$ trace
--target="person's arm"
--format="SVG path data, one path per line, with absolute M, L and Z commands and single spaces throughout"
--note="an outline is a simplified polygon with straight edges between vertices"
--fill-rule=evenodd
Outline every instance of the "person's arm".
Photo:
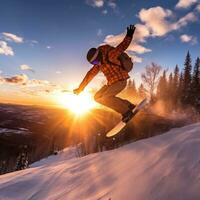
M 100 70 L 98 65 L 94 65 L 87 73 L 86 75 L 77 89 L 74 89 L 74 93 L 77 94 L 81 93 L 91 80 L 98 74 L 99 70 Z
M 127 49 L 130 44 L 132 40 L 133 36 L 134 33 L 136 28 L 135 25 L 129 25 L 131 26 L 127 27 L 127 33 L 123 41 L 116 47 L 112 50 L 110 51 L 109 56 L 110 59 L 114 59 L 116 58 L 123 52 Z

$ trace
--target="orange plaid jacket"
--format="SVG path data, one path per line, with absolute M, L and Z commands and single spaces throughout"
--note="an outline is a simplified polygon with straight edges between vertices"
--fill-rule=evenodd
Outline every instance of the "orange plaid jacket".
M 127 49 L 131 42 L 132 38 L 133 37 L 126 36 L 122 42 L 116 47 L 114 48 L 108 45 L 104 45 L 99 47 L 98 49 L 102 52 L 103 60 L 101 64 L 99 65 L 94 65 L 87 73 L 85 77 L 81 83 L 79 87 L 82 89 L 84 89 L 87 84 L 97 75 L 99 71 L 103 72 L 107 80 L 107 85 L 110 85 L 118 81 L 120 81 L 125 80 L 129 78 L 128 72 L 124 70 L 119 66 L 116 66 L 119 65 L 120 65 L 120 61 L 118 60 L 118 56 Z M 106 58 L 107 56 L 109 57 L 109 61 L 111 61 L 117 65 L 114 65 L 110 63 L 108 63 Z

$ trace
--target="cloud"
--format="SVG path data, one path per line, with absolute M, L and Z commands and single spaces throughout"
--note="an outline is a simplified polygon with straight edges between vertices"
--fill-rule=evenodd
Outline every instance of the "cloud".
M 0 76 L 0 85 L 4 83 L 4 79 Z
M 23 43 L 23 38 L 14 34 L 5 32 L 1 33 L 4 35 L 5 40 L 10 41 L 17 43 Z
M 27 94 L 34 95 L 38 95 L 42 93 L 48 93 L 58 91 L 62 91 L 63 89 L 61 86 L 54 84 L 46 80 L 31 79 L 30 80 L 26 74 L 20 74 L 18 75 L 13 76 L 9 77 L 6 77 L 0 76 L 0 84 L 9 84 L 15 86 L 20 86 L 20 90 L 25 93 Z
M 167 20 L 168 17 L 172 16 L 172 11 L 168 9 L 164 9 L 161 7 L 151 7 L 153 8 L 146 9 L 142 9 L 139 13 L 139 17 L 140 19 L 151 32 L 154 36 L 162 36 L 166 34 L 171 29 L 171 25 L 170 24 Z
M 199 0 L 178 0 L 180 1 L 176 4 L 176 8 L 181 8 L 185 9 L 188 8 L 197 2 Z
M 50 82 L 46 80 L 30 79 L 32 80 L 28 80 L 26 83 L 27 86 L 29 87 L 44 86 L 49 86 L 50 84 Z
M 29 66 L 25 64 L 24 64 L 20 66 L 20 69 L 23 70 L 28 70 L 34 72 L 34 70 Z
M 51 49 L 53 47 L 50 46 L 46 46 L 47 49 Z
M 140 54 L 146 53 L 151 51 L 151 49 L 149 49 L 135 42 L 137 41 L 135 39 L 129 46 L 127 50 L 128 54 L 133 58 L 135 62 L 142 62 L 142 59 L 136 56 L 135 53 Z M 125 33 L 120 34 L 115 36 L 113 35 L 108 35 L 104 40 L 105 43 L 111 45 L 111 46 L 115 46 L 119 44 L 123 39 L 125 37 Z M 141 36 L 140 38 L 138 34 L 138 41 L 144 40 L 144 37 L 143 40 Z M 144 35 L 146 35 L 145 33 Z
M 111 9 L 116 9 L 117 5 L 115 1 L 116 0 L 109 0 L 107 3 L 109 7 L 113 8 Z
M 106 36 L 106 39 L 105 37 L 104 42 L 112 46 L 115 46 L 120 43 L 123 39 L 125 34 L 123 32 L 122 34 L 116 35 L 110 35 Z
M 184 43 L 188 43 L 195 44 L 197 43 L 197 38 L 193 36 L 185 34 L 184 34 L 180 36 L 180 40 Z
M 33 80 L 28 80 L 26 84 L 26 86 L 23 91 L 24 92 L 31 95 L 40 95 L 42 92 L 42 94 L 47 93 L 52 93 L 56 91 L 62 91 L 63 89 L 62 87 L 56 84 L 54 84 L 46 80 L 45 80 L 31 79 Z
M 27 42 L 32 46 L 34 46 L 38 44 L 39 42 L 36 40 L 28 40 Z
M 194 22 L 198 20 L 197 16 L 192 12 L 189 13 L 183 17 L 179 19 L 176 23 L 172 24 L 172 30 L 176 30 L 184 26 L 188 25 L 189 22 Z
M 142 43 L 146 42 L 146 37 L 147 39 L 150 35 L 150 32 L 148 28 L 144 25 L 140 24 L 136 24 L 136 29 L 133 40 L 134 40 L 135 44 L 137 42 L 142 42 Z M 106 36 L 105 40 L 104 41 L 104 42 L 114 46 L 118 44 L 122 41 L 125 36 L 125 33 L 122 33 L 118 35 L 113 36 L 115 35 L 110 35 Z
M 199 13 L 200 11 L 200 4 L 199 4 L 196 6 L 196 9 Z
M 131 43 L 128 48 L 127 50 L 130 51 L 132 51 L 138 54 L 143 54 L 144 53 L 151 52 L 151 49 L 149 49 L 139 44 L 135 43 Z
M 108 11 L 106 9 L 102 11 L 103 16 L 104 15 L 107 15 L 108 13 Z
M 189 22 L 193 22 L 197 20 L 197 18 L 193 12 L 191 12 L 186 15 L 178 20 L 179 21 L 172 22 L 173 16 L 173 14 L 171 10 L 162 8 L 163 7 L 151 7 L 153 8 L 146 9 L 142 9 L 139 13 L 139 17 L 140 19 L 149 30 L 152 36 L 163 36 L 172 31 L 180 29 L 180 28 L 185 26 L 188 25 Z
M 0 77 L 0 82 L 2 83 L 6 83 L 13 84 L 22 85 L 27 84 L 25 83 L 29 80 L 28 79 L 27 75 L 23 74 L 19 74 L 21 75 L 17 75 L 10 77 Z
M 141 45 L 140 43 L 145 43 L 147 38 L 150 36 L 150 32 L 148 28 L 144 25 L 140 24 L 136 24 L 136 29 L 133 40 L 129 46 L 127 50 L 128 54 L 133 58 L 134 62 L 142 63 L 142 58 L 139 57 L 134 54 L 141 54 L 146 53 L 151 51 L 151 49 L 149 49 Z M 118 35 L 109 35 L 105 37 L 104 42 L 104 43 L 108 44 L 112 46 L 117 46 L 124 38 L 126 33 L 122 33 Z
M 134 41 L 139 42 L 146 42 L 146 37 L 147 39 L 150 35 L 150 31 L 147 26 L 140 24 L 136 24 L 136 30 L 134 36 Z
M 147 38 L 150 36 L 150 32 L 148 28 L 144 25 L 140 24 L 136 24 L 136 29 L 132 43 L 130 45 L 127 50 L 131 52 L 134 52 L 140 54 L 146 53 L 151 51 L 151 49 L 146 48 L 138 43 L 145 43 Z M 104 40 L 105 43 L 111 45 L 111 46 L 115 46 L 121 42 L 124 38 L 126 33 L 122 33 L 118 35 L 108 35 Z
M 140 63 L 144 60 L 142 58 L 130 53 L 128 53 L 131 58 L 132 58 L 133 62 Z
M 101 8 L 105 6 L 106 5 L 114 10 L 116 10 L 117 6 L 116 0 L 86 0 L 86 3 L 91 6 L 94 7 Z M 102 13 L 106 15 L 108 12 L 105 8 L 102 12 Z
M 8 42 L 2 41 L 0 40 L 0 54 L 6 55 L 9 56 L 7 55 L 13 56 L 14 55 L 14 51 L 13 51 L 12 47 L 8 46 L 7 43 Z
M 98 37 L 100 37 L 104 34 L 103 33 L 102 29 L 98 29 L 97 34 Z
M 189 23 L 197 21 L 197 17 L 194 12 L 190 12 L 184 16 L 176 20 L 172 11 L 168 9 L 165 9 L 159 6 L 155 7 L 154 7 L 147 9 L 141 9 L 137 17 L 141 20 L 142 24 L 136 24 L 136 29 L 132 43 L 130 45 L 127 50 L 130 55 L 134 58 L 136 62 L 141 62 L 143 58 L 136 57 L 135 53 L 136 54 L 141 54 L 149 52 L 151 52 L 151 49 L 145 47 L 144 44 L 147 40 L 149 38 L 162 37 L 173 31 L 179 30 L 181 28 L 188 25 Z M 104 42 L 105 43 L 111 45 L 111 46 L 115 46 L 121 42 L 125 36 L 125 32 L 117 35 L 109 35 L 105 37 Z M 191 42 L 195 43 L 195 41 L 194 37 Z
M 36 40 L 32 40 L 29 42 L 36 44 L 40 43 Z
M 104 0 L 86 0 L 86 3 L 91 6 L 94 7 L 98 7 L 99 8 L 104 6 Z
M 20 74 L 18 75 L 17 75 L 9 77 L 3 77 L 1 76 L 0 78 L 2 79 L 0 79 L 2 83 L 6 84 L 6 83 L 10 84 L 21 85 L 31 87 L 33 87 L 41 85 L 52 85 L 54 84 L 50 84 L 49 81 L 43 80 L 33 79 L 29 79 L 27 75 L 25 74 Z
M 61 74 L 61 71 L 56 71 L 56 74 Z

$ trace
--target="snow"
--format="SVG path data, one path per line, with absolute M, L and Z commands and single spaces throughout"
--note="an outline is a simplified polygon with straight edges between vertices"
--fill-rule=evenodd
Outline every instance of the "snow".
M 185 127 L 174 129 L 162 135 L 132 143 L 115 150 L 93 154 L 80 158 L 75 157 L 76 152 L 76 148 L 69 148 L 55 156 L 51 156 L 47 158 L 35 163 L 28 169 L 7 174 L 0 176 L 0 200 L 110 200 L 196 200 L 200 200 L 200 123 L 196 123 Z
M 0 129 L 0 134 L 3 134 L 8 136 L 14 134 L 21 134 L 26 135 L 32 133 L 27 129 L 23 128 L 15 129 L 1 128 Z

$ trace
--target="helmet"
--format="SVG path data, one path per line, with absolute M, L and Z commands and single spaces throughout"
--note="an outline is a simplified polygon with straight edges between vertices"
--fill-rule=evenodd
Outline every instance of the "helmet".
M 88 52 L 87 55 L 87 59 L 90 63 L 95 65 L 99 64 L 101 60 L 100 57 L 100 53 L 99 49 L 95 48 L 91 48 Z

